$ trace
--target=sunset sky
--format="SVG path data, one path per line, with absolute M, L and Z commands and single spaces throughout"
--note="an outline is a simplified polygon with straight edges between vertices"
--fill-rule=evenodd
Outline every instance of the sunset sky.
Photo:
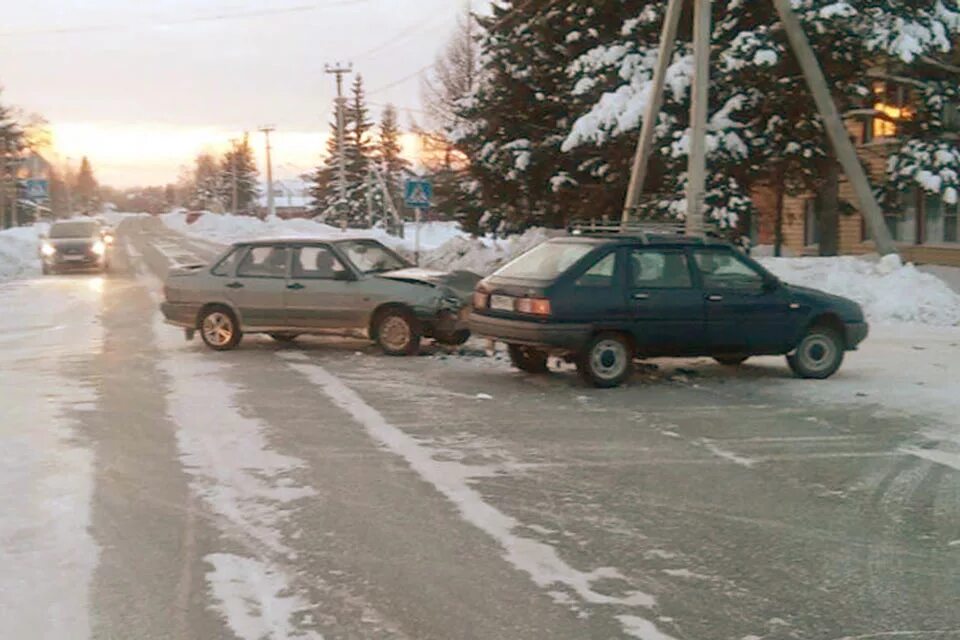
M 4 102 L 44 116 L 51 122 L 58 155 L 78 165 L 80 156 L 89 156 L 102 183 L 120 186 L 173 182 L 180 170 L 201 150 L 218 150 L 248 129 L 259 154 L 263 148 L 262 134 L 254 133 L 261 124 L 275 124 L 274 162 L 277 178 L 300 174 L 318 162 L 329 124 L 335 87 L 333 77 L 324 73 L 324 63 L 349 60 L 365 78 L 374 119 L 389 101 L 399 106 L 404 126 L 413 118 L 421 119 L 417 72 L 431 64 L 448 39 L 466 0 L 162 0 L 146 3 L 127 0 L 34 0 L 5 7 L 0 36 L 0 77 Z

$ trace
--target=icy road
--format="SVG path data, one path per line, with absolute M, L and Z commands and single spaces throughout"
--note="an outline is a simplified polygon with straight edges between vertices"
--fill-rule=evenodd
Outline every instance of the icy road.
M 539 378 L 513 373 L 501 358 L 435 353 L 408 359 L 384 358 L 363 342 L 337 338 L 305 339 L 292 348 L 251 336 L 237 352 L 215 354 L 160 321 L 160 277 L 171 264 L 208 259 L 218 248 L 176 235 L 151 219 L 123 222 L 112 274 L 43 277 L 0 286 L 0 639 L 288 639 L 614 639 L 674 640 L 960 638 L 960 329 L 880 328 L 832 382 L 794 381 L 780 359 L 760 359 L 733 373 L 705 360 L 656 361 L 621 390 L 587 390 L 569 370 Z

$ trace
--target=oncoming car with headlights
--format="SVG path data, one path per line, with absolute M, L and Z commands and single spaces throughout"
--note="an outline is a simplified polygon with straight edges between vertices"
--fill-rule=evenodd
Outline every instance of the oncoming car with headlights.
M 69 269 L 93 269 L 105 271 L 109 268 L 109 244 L 105 238 L 102 226 L 95 220 L 67 220 L 53 223 L 48 232 L 41 239 L 40 249 L 43 273 L 47 274 Z
M 239 243 L 234 245 L 209 266 L 191 266 L 172 271 L 166 279 L 161 309 L 167 322 L 184 328 L 189 339 L 198 330 L 205 344 L 216 351 L 236 348 L 245 333 L 264 333 L 281 342 L 293 341 L 298 335 L 363 330 L 389 355 L 411 355 L 417 353 L 424 337 L 446 344 L 463 344 L 470 336 L 466 323 L 472 292 L 480 277 L 467 271 L 447 273 L 416 268 L 378 241 L 366 238 L 316 239 L 299 238 Z

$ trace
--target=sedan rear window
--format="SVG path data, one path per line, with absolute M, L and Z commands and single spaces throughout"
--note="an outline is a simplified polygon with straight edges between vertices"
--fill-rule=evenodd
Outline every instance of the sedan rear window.
M 98 228 L 97 222 L 81 221 L 75 222 L 66 222 L 56 223 L 51 226 L 49 233 L 49 237 L 53 239 L 76 238 L 86 238 L 94 236 Z
M 553 280 L 594 249 L 596 245 L 588 243 L 549 242 L 542 244 L 499 269 L 494 275 L 512 278 L 539 280 Z

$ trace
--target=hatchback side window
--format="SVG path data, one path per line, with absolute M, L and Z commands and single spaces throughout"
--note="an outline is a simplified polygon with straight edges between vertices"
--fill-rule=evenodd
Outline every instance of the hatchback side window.
M 298 250 L 293 262 L 293 277 L 299 279 L 339 279 L 347 271 L 342 263 L 332 252 L 328 247 L 315 246 L 313 247 L 304 247 Z
M 733 251 L 696 250 L 694 254 L 697 266 L 703 278 L 704 287 L 710 289 L 734 289 L 754 291 L 762 291 L 764 280 L 763 275 L 751 266 L 737 257 Z
M 636 289 L 692 288 L 692 280 L 687 258 L 684 253 L 676 251 L 662 251 L 642 249 L 632 251 L 630 261 L 632 286 Z
M 226 277 L 233 273 L 239 259 L 245 249 L 239 248 L 235 248 L 218 262 L 211 271 L 212 274 L 216 276 Z
M 612 252 L 601 258 L 580 277 L 576 282 L 576 286 L 583 287 L 600 288 L 611 287 L 614 281 L 614 277 L 616 270 L 616 252 Z
M 250 249 L 242 259 L 237 270 L 237 277 L 281 278 L 285 278 L 287 269 L 287 249 L 282 247 L 258 246 Z

